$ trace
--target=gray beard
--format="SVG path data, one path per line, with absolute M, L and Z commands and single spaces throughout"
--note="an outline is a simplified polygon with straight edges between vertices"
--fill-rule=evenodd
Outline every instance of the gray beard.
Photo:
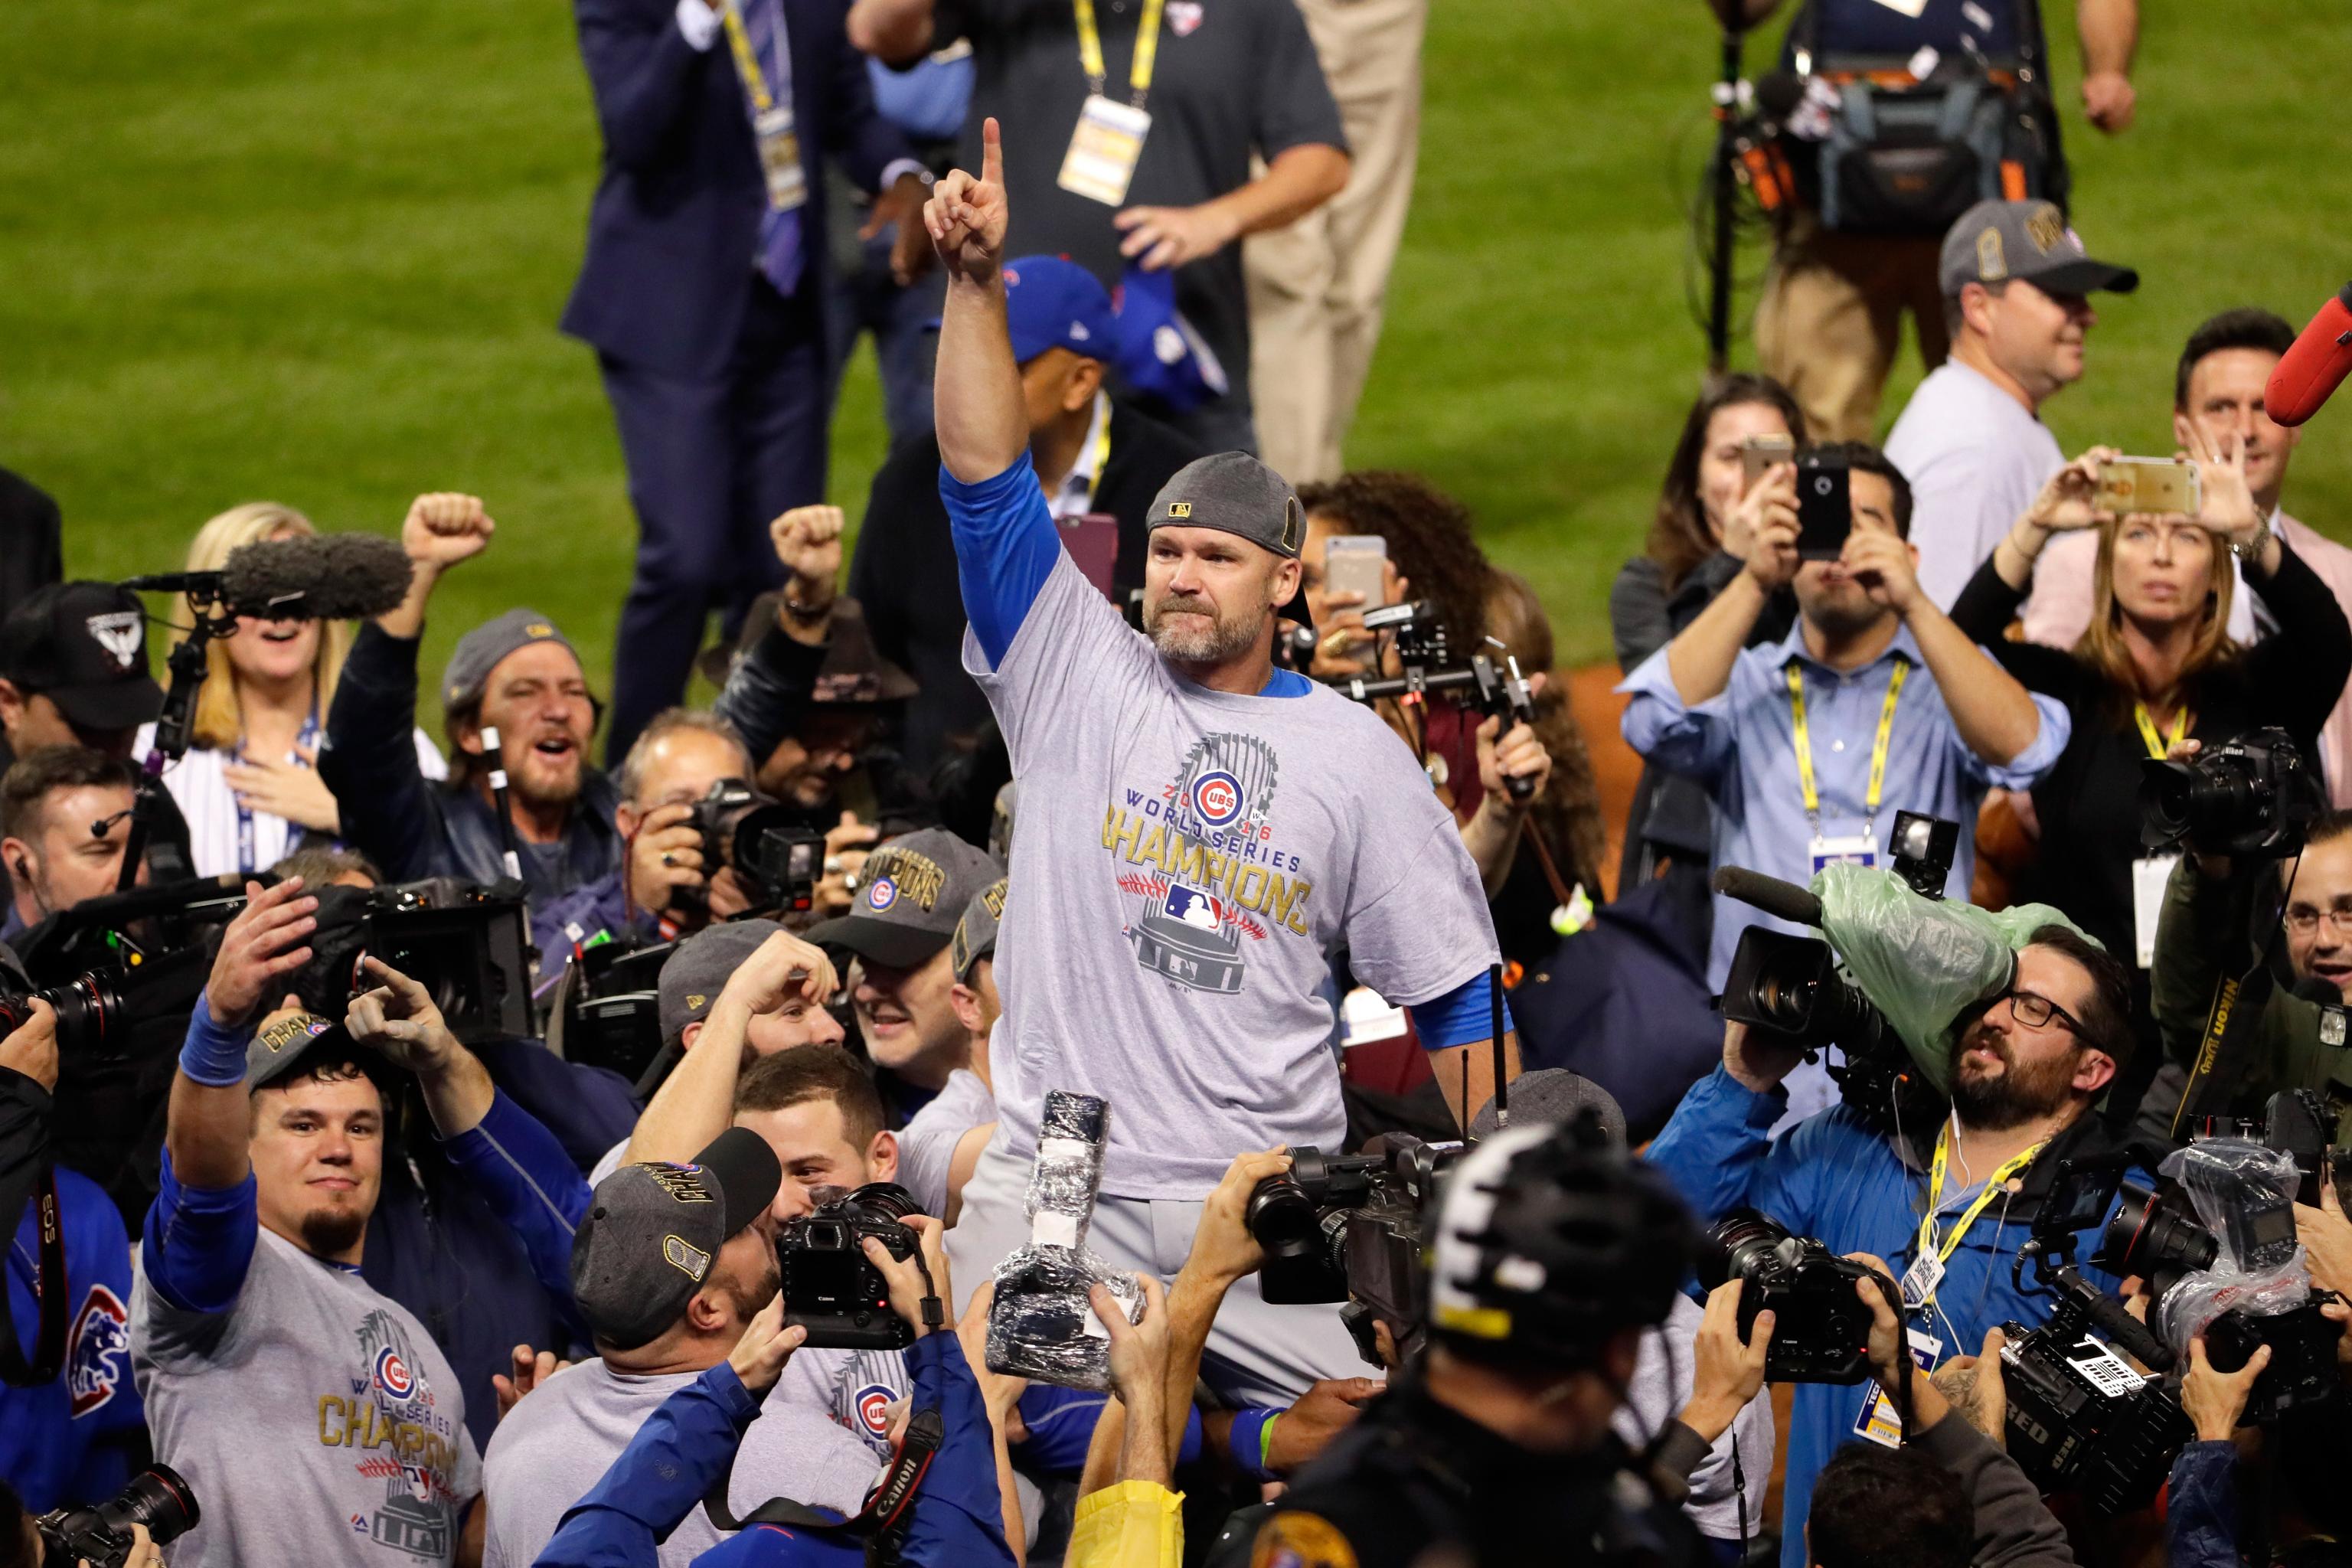
M 1162 658 L 1178 664 L 1201 665 L 1222 663 L 1248 651 L 1256 641 L 1263 626 L 1262 616 L 1244 626 L 1237 620 L 1218 619 L 1204 631 L 1178 631 L 1160 616 L 1155 616 L 1148 630 L 1154 647 Z

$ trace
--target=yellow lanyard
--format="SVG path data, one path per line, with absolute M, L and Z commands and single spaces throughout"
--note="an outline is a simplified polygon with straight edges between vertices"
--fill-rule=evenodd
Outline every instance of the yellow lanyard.
M 1135 44 L 1130 71 L 1131 102 L 1137 109 L 1142 106 L 1152 80 L 1164 0 L 1145 0 Z M 1082 67 L 1093 93 L 1102 95 L 1107 79 L 1107 69 L 1092 0 L 1073 0 Z
M 1794 746 L 1805 811 L 1817 826 L 1820 811 L 1820 797 L 1812 761 L 1806 709 L 1799 664 L 1792 658 L 1786 668 L 1791 710 Z M 1869 769 L 1864 810 L 1865 820 L 1874 822 L 1883 795 L 1884 776 L 1891 742 L 1892 726 L 1900 692 L 1907 676 L 1908 663 L 1896 659 L 1881 711 Z
M 2170 747 L 2179 745 L 2185 737 L 2189 721 L 2189 710 L 2184 706 L 2177 712 L 2168 736 L 2160 736 L 2144 702 L 2135 702 L 2135 718 L 2151 759 L 2163 760 L 2168 753 Z
M 737 0 L 726 0 L 721 15 L 739 74 L 757 112 L 764 115 L 772 109 L 773 101 L 766 84 L 763 72 L 752 49 L 740 16 Z
M 1937 1221 L 1947 1165 L 1948 1141 L 1950 1129 L 1948 1121 L 1939 1131 L 1931 1165 L 1931 1185 L 1917 1239 L 1917 1256 L 1922 1259 L 1933 1252 L 1939 1265 L 1947 1263 L 1967 1232 L 1996 1195 L 2004 1192 L 2006 1183 L 2026 1168 L 2046 1145 L 2047 1138 L 2017 1154 L 1999 1167 L 1985 1184 L 1978 1197 L 1965 1209 L 1947 1240 L 1939 1246 L 1937 1239 Z M 1927 1300 L 1934 1299 L 1930 1289 Z

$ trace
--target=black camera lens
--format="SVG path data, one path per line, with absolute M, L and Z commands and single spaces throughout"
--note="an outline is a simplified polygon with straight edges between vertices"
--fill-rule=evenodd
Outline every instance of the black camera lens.
M 1253 1238 L 1269 1252 L 1287 1251 L 1315 1234 L 1318 1223 L 1317 1209 L 1295 1178 L 1286 1174 L 1269 1178 L 1259 1184 L 1245 1207 L 1245 1224 Z
M 850 1193 L 845 1202 L 858 1218 L 899 1221 L 921 1213 L 919 1205 L 909 1191 L 898 1184 L 877 1182 L 863 1184 Z
M 2126 1182 L 2120 1188 L 2120 1207 L 2105 1230 L 2096 1263 L 2117 1273 L 2149 1278 L 2160 1271 L 2175 1274 L 2209 1268 L 2219 1253 L 2213 1236 L 2152 1191 Z
M 175 1540 L 200 1522 L 201 1511 L 192 1488 L 176 1471 L 158 1461 L 134 1477 L 117 1496 L 92 1510 L 110 1529 L 126 1534 L 133 1524 L 145 1526 L 152 1542 L 159 1546 Z
M 1699 1283 L 1709 1291 L 1734 1279 L 1746 1279 L 1790 1237 L 1790 1232 L 1768 1216 L 1750 1209 L 1733 1210 L 1707 1230 L 1702 1238 L 1696 1268 Z

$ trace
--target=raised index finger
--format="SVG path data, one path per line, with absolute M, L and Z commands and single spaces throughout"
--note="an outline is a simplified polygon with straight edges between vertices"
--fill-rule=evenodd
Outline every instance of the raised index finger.
M 987 184 L 1001 185 L 1003 181 L 1000 126 L 993 116 L 985 119 L 983 124 L 983 154 L 982 178 Z

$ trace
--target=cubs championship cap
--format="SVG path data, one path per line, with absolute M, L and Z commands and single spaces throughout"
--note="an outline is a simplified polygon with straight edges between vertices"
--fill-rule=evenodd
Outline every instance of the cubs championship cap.
M 965 909 L 952 933 L 950 964 L 956 981 L 967 984 L 973 967 L 980 959 L 992 957 L 1009 881 L 1001 877 L 976 895 Z
M 1039 254 L 1011 259 L 1003 265 L 1008 329 L 1015 363 L 1024 364 L 1051 348 L 1061 347 L 1079 356 L 1105 363 L 1115 363 L 1118 355 L 1118 326 L 1108 292 L 1089 270 L 1062 257 Z
M 342 1059 L 355 1063 L 382 1089 L 391 1069 L 382 1058 L 355 1043 L 343 1022 L 299 1008 L 275 1013 L 264 1018 L 247 1047 L 245 1086 L 249 1092 L 293 1074 L 306 1060 L 329 1063 Z
M 759 1132 L 735 1126 L 721 1133 L 688 1164 L 653 1162 L 622 1165 L 594 1189 L 589 1211 L 576 1232 L 570 1268 L 572 1294 L 597 1341 L 624 1351 L 644 1345 L 668 1330 L 707 1279 L 725 1242 L 768 1210 L 781 1184 L 782 1171 L 774 1152 Z
M 991 857 L 944 828 L 926 828 L 891 840 L 869 856 L 863 866 L 855 903 L 848 913 L 820 923 L 804 934 L 810 942 L 844 949 L 873 963 L 898 970 L 917 967 L 950 943 L 960 920 L 974 898 L 1005 875 L 1004 868 Z
M 2053 295 L 2079 295 L 2099 290 L 2129 293 L 2138 287 L 2139 275 L 2131 268 L 2092 259 L 2056 205 L 2038 201 L 1982 201 L 1965 212 L 1945 237 L 1939 259 L 1939 289 L 1946 298 L 1955 297 L 1967 283 L 1994 284 L 2020 278 Z
M 91 730 L 127 730 L 157 718 L 163 694 L 150 674 L 146 647 L 146 616 L 140 599 L 130 591 L 104 582 L 79 581 L 44 586 L 21 602 L 0 626 L 0 673 L 26 695 L 47 695 L 71 723 Z
M 530 609 L 519 607 L 509 611 L 465 634 L 459 640 L 445 669 L 442 684 L 445 707 L 462 707 L 478 700 L 496 665 L 510 654 L 537 642 L 555 642 L 576 653 L 550 619 Z
M 664 1043 L 675 1043 L 688 1026 L 706 1018 L 729 977 L 773 935 L 784 930 L 778 922 L 762 918 L 717 922 L 683 941 L 663 963 L 656 984 L 659 1027 Z
M 1154 500 L 1147 514 L 1150 531 L 1165 526 L 1208 528 L 1241 536 L 1283 557 L 1298 558 L 1306 517 L 1295 492 L 1281 476 L 1251 455 L 1237 450 L 1213 454 L 1192 461 L 1171 477 Z

